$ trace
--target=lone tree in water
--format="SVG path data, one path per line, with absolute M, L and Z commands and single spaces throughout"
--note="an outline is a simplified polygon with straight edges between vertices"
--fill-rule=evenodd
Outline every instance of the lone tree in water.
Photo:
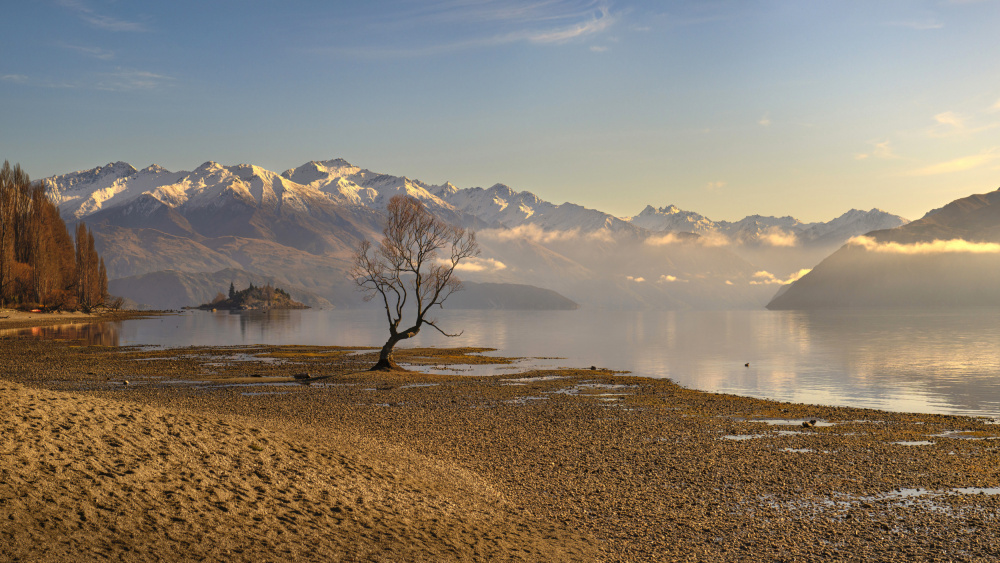
M 360 244 L 354 256 L 354 265 L 350 274 L 360 289 L 364 291 L 366 301 L 381 297 L 386 311 L 390 335 L 382 349 L 378 362 L 371 370 L 385 370 L 400 369 L 393 359 L 393 348 L 400 341 L 415 336 L 425 323 L 446 336 L 458 336 L 444 331 L 426 314 L 435 305 L 440 305 L 453 293 L 461 288 L 461 283 L 453 274 L 461 260 L 480 254 L 474 232 L 450 225 L 428 212 L 420 201 L 409 196 L 397 195 L 391 199 L 387 207 L 388 221 L 383 231 L 384 237 L 377 246 L 366 240 Z M 408 300 L 416 316 L 411 326 L 400 330 Z M 446 249 L 448 257 L 438 257 L 441 249 Z

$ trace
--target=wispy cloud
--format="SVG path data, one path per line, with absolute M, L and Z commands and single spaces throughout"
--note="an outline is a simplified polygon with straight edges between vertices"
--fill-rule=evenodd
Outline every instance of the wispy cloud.
M 754 274 L 749 285 L 786 285 L 794 282 L 811 272 L 811 269 L 801 269 L 791 274 L 786 279 L 780 279 L 773 274 L 767 271 L 759 271 Z
M 644 244 L 652 246 L 661 246 L 670 245 L 682 242 L 682 240 L 676 233 L 665 233 L 667 234 L 651 236 L 644 240 Z
M 547 244 L 555 242 L 584 241 L 613 241 L 613 236 L 609 231 L 603 230 L 588 232 L 582 232 L 578 229 L 562 230 L 546 230 L 534 224 L 524 224 L 512 228 L 498 229 L 486 229 L 478 232 L 477 236 L 483 239 L 505 242 L 520 240 L 525 240 L 540 244 Z
M 488 258 L 471 257 L 458 264 L 455 268 L 456 271 L 469 273 L 496 272 L 508 268 L 504 263 L 496 259 Z M 441 259 L 439 263 L 445 266 L 450 266 L 451 262 L 447 260 Z
M 644 277 L 639 276 L 639 277 L 630 276 L 626 276 L 626 279 L 633 282 L 638 283 L 642 283 L 646 281 Z
M 775 247 L 794 247 L 797 243 L 797 238 L 795 234 L 791 232 L 787 232 L 775 226 L 770 228 L 761 234 L 759 239 L 761 243 Z
M 722 188 L 726 186 L 728 182 L 722 181 L 710 181 L 705 185 L 705 189 L 709 191 L 714 191 Z
M 146 90 L 155 89 L 169 85 L 174 79 L 168 76 L 146 71 L 131 69 L 118 69 L 113 72 L 98 74 L 96 81 L 89 86 L 100 90 L 117 91 Z
M 887 141 L 873 142 L 874 147 L 870 152 L 864 153 L 860 153 L 854 156 L 858 160 L 862 160 L 870 158 L 892 159 L 899 158 L 894 152 L 891 146 L 890 141 L 886 140 Z
M 887 23 L 888 26 L 895 27 L 901 27 L 919 31 L 934 30 L 943 28 L 944 24 L 934 19 L 927 19 L 923 20 L 896 21 Z
M 732 245 L 733 241 L 723 234 L 715 232 L 703 233 L 696 238 L 688 236 L 681 236 L 673 232 L 667 232 L 667 233 L 649 236 L 644 240 L 644 244 L 651 246 L 661 246 L 677 244 L 685 244 L 694 243 L 704 247 L 723 247 Z
M 145 32 L 149 30 L 144 23 L 132 21 L 105 14 L 99 13 L 91 8 L 81 0 L 57 0 L 58 4 L 76 13 L 84 21 L 94 27 L 108 31 L 125 32 Z
M 929 242 L 905 243 L 891 242 L 880 242 L 868 236 L 856 236 L 849 240 L 847 244 L 853 246 L 861 247 L 868 251 L 875 252 L 912 255 L 956 253 L 983 254 L 1000 254 L 1000 243 L 972 242 L 961 239 L 941 240 L 936 240 Z
M 598 53 L 603 53 L 608 51 L 608 47 L 606 46 L 599 46 L 595 45 L 590 47 L 590 51 Z
M 965 119 L 952 111 L 947 111 L 935 115 L 934 119 L 938 124 L 947 125 L 959 128 L 965 128 Z
M 597 13 L 592 15 L 589 20 L 564 27 L 540 31 L 529 31 L 523 34 L 524 38 L 533 43 L 562 43 L 574 39 L 599 33 L 607 29 L 616 21 L 616 17 L 610 14 L 608 8 L 602 6 Z M 518 34 L 514 34 L 514 40 L 517 40 Z
M 765 112 L 765 114 L 759 119 L 757 123 L 762 126 L 766 127 L 771 125 L 772 123 L 771 119 L 769 115 L 769 112 Z
M 598 35 L 612 27 L 619 19 L 605 0 L 522 0 L 518 1 L 484 0 L 449 0 L 436 2 L 418 3 L 418 8 L 405 12 L 393 12 L 367 24 L 373 31 L 368 37 L 377 37 L 389 30 L 418 28 L 425 37 L 413 39 L 414 34 L 404 33 L 413 42 L 405 46 L 395 46 L 396 34 L 376 43 L 315 49 L 314 52 L 366 58 L 387 58 L 431 56 L 471 49 L 492 47 L 520 43 L 544 45 L 565 43 Z M 608 47 L 599 45 L 590 48 L 595 52 L 604 52 Z
M 966 156 L 927 166 L 912 171 L 907 175 L 914 176 L 927 176 L 950 173 L 959 172 L 973 169 L 990 164 L 1000 158 L 1000 147 L 993 147 L 975 155 Z
M 966 115 L 962 115 L 953 111 L 946 111 L 934 115 L 933 119 L 936 124 L 929 132 L 930 137 L 945 137 L 971 135 L 996 128 L 1000 125 L 1000 123 L 986 123 L 981 119 L 979 115 L 970 117 Z
M 63 46 L 68 49 L 73 50 L 87 56 L 103 60 L 110 60 L 115 58 L 115 52 L 97 47 L 91 47 L 72 45 L 67 45 Z
M 28 85 L 34 87 L 57 89 L 65 89 L 98 90 L 119 92 L 143 90 L 151 90 L 170 86 L 174 81 L 173 77 L 146 71 L 131 69 L 116 69 L 115 71 L 87 75 L 73 79 L 56 81 L 43 77 L 32 77 L 14 74 L 0 76 L 0 81 Z

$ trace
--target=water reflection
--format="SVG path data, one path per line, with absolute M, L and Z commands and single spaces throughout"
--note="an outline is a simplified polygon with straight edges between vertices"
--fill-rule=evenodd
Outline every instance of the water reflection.
M 14 329 L 0 330 L 0 336 L 11 336 L 19 338 L 30 338 L 42 340 L 64 340 L 79 341 L 87 345 L 120 346 L 120 340 L 121 322 L 115 322 L 54 325 L 21 329 Z
M 798 402 L 853 406 L 905 411 L 1000 416 L 1000 316 L 997 311 L 853 312 L 729 311 L 672 312 L 668 311 L 608 311 L 583 309 L 574 311 L 440 311 L 437 318 L 447 331 L 464 331 L 461 337 L 450 339 L 428 329 L 402 346 L 472 346 L 497 348 L 500 355 L 547 359 L 518 364 L 527 367 L 602 367 L 630 371 L 637 375 L 668 378 L 692 388 Z M 192 312 L 172 316 L 124 321 L 114 343 L 157 345 L 165 347 L 277 344 L 381 346 L 388 334 L 384 313 L 377 310 L 283 310 L 264 313 Z M 89 325 L 72 325 L 77 330 Z

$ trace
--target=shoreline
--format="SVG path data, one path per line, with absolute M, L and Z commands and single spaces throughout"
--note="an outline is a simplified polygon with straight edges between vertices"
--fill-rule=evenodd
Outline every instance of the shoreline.
M 547 370 L 515 375 L 470 377 L 360 371 L 372 358 L 334 347 L 260 346 L 144 351 L 0 338 L 0 348 L 10 364 L 0 383 L 21 405 L 62 404 L 70 414 L 96 407 L 135 418 L 133 432 L 161 432 L 156 445 L 189 459 L 193 448 L 212 459 L 239 459 L 260 454 L 241 441 L 264 431 L 283 467 L 261 489 L 288 502 L 268 505 L 265 528 L 243 512 L 236 478 L 259 480 L 258 474 L 231 466 L 225 475 L 205 460 L 190 465 L 195 478 L 232 494 L 228 499 L 203 498 L 156 463 L 143 468 L 167 480 L 162 494 L 147 498 L 154 511 L 189 491 L 187 524 L 164 522 L 153 533 L 165 559 L 186 544 L 175 535 L 200 532 L 231 552 L 198 553 L 210 560 L 246 560 L 292 548 L 291 560 L 393 560 L 377 548 L 388 541 L 402 560 L 492 559 L 504 553 L 520 560 L 746 560 L 985 559 L 1000 556 L 1000 494 L 1000 426 L 972 417 L 916 414 L 786 403 L 684 389 L 669 381 L 585 370 Z M 353 544 L 311 541 L 319 551 L 297 551 L 294 535 L 251 545 L 219 528 L 213 512 L 220 502 L 233 523 L 246 516 L 252 530 L 287 529 L 284 510 L 293 505 L 296 535 L 347 533 Z M 343 472 L 325 479 L 373 488 L 360 499 L 380 499 L 374 506 L 327 487 L 325 500 L 300 490 L 298 500 L 281 493 L 292 484 L 274 478 L 279 473 L 313 475 L 332 460 L 331 444 L 344 457 Z M 463 351 L 406 349 L 402 362 L 463 362 Z M 319 509 L 339 495 L 342 507 L 372 507 L 369 515 L 334 523 Z M 0 517 L 0 534 L 14 533 L 8 518 L 44 512 L 39 500 Z M 90 444 L 87 458 L 113 460 L 119 446 Z M 120 554 L 124 548 L 94 538 L 77 540 L 105 554 Z M 55 417 L 35 428 L 51 447 L 70 429 L 44 436 Z M 4 434 L 25 433 L 26 420 L 4 419 Z M 86 512 L 89 500 L 81 493 L 65 502 Z M 184 422 L 182 434 L 162 426 L 162 418 Z M 67 449 L 65 464 L 81 463 L 82 451 Z M 431 499 L 419 515 L 406 507 L 424 498 Z M 65 543 L 41 539 L 50 554 Z M 475 519 L 477 526 L 443 525 L 448 516 L 453 523 Z M 60 484 L 70 488 L 81 479 L 66 475 Z M 106 435 L 110 429 L 99 425 L 84 432 Z M 312 385 L 295 382 L 307 372 Z M 372 531 L 395 530 L 371 540 Z M 814 419 L 819 423 L 806 429 L 800 422 Z
M 109 322 L 172 314 L 168 311 L 136 311 L 132 310 L 106 311 L 91 313 L 76 311 L 32 312 L 13 309 L 0 309 L 0 331 L 41 327 L 64 324 L 79 324 L 101 322 Z

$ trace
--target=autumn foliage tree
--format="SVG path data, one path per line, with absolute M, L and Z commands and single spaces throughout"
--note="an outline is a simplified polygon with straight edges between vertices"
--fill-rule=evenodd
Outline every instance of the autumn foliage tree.
M 375 247 L 368 239 L 361 242 L 354 256 L 354 265 L 350 274 L 360 289 L 365 292 L 365 301 L 380 298 L 386 312 L 390 336 L 381 350 L 379 360 L 372 370 L 400 369 L 393 359 L 392 353 L 396 343 L 417 335 L 425 323 L 446 336 L 458 336 L 444 332 L 427 314 L 433 306 L 440 305 L 454 292 L 461 289 L 461 282 L 453 275 L 461 260 L 480 254 L 474 232 L 450 225 L 428 212 L 419 200 L 405 195 L 397 195 L 391 199 L 387 207 L 388 217 L 380 243 Z M 412 308 L 413 322 L 401 328 L 408 301 Z M 446 249 L 447 255 L 440 258 L 439 251 Z
M 80 307 L 87 310 L 104 304 L 107 296 L 107 278 L 103 258 L 100 258 L 95 248 L 95 240 L 92 232 L 82 222 L 77 224 L 75 246 L 76 269 L 77 275 L 77 297 Z
M 80 255 L 56 206 L 46 195 L 43 183 L 33 183 L 19 165 L 11 166 L 6 160 L 0 170 L 0 305 L 36 306 L 50 309 L 83 307 L 89 309 L 104 302 L 107 295 L 107 275 L 93 245 L 93 237 L 89 230 L 85 246 L 88 269 L 83 270 L 89 278 L 87 300 L 81 299 L 79 272 Z

